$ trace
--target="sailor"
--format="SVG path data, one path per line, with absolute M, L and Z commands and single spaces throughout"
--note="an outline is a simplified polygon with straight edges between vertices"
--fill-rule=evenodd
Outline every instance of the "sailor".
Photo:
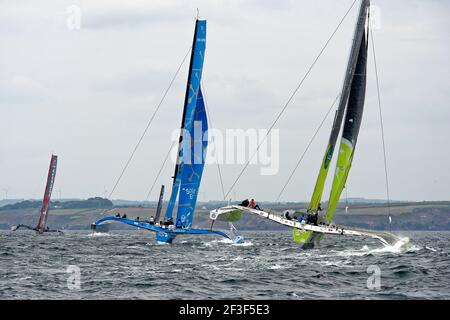
M 321 204 L 319 201 L 318 207 L 318 211 L 323 211 L 322 206 L 321 208 Z
M 318 224 L 318 212 L 315 212 L 312 217 L 312 222 L 311 220 L 312 224 L 313 224 L 317 226 Z
M 140 217 L 138 216 L 136 219 L 136 221 L 139 221 Z
M 306 223 L 310 224 L 309 223 L 311 222 L 312 216 L 311 212 L 308 212 L 306 216 Z
M 117 212 L 116 217 L 119 217 L 120 219 L 120 213 L 118 213 Z
M 247 199 L 243 200 L 240 204 L 240 206 L 248 207 L 249 205 L 249 201 L 250 200 Z
M 154 222 L 154 218 L 152 215 L 150 218 L 150 224 L 152 224 L 153 226 Z
M 259 204 L 258 206 L 253 198 L 250 201 L 249 206 L 250 208 L 258 210 L 261 210 L 259 206 Z
M 178 219 L 176 224 L 176 228 L 182 228 L 182 226 L 181 219 Z
M 125 218 L 123 219 L 127 218 L 127 215 L 126 214 L 123 214 L 122 218 Z
M 298 222 L 302 223 L 303 220 L 304 222 L 304 215 L 302 214 L 300 214 L 297 219 Z

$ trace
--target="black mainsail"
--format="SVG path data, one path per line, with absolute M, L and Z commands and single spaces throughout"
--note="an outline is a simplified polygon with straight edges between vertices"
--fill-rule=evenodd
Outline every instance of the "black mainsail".
M 341 129 L 343 118 L 348 104 L 358 60 L 359 54 L 363 46 L 367 47 L 364 39 L 366 30 L 366 26 L 368 19 L 368 14 L 370 6 L 370 0 L 363 0 L 360 7 L 358 18 L 354 33 L 353 41 L 350 53 L 342 90 L 338 108 L 336 112 L 331 133 L 326 151 L 322 163 L 310 203 L 308 207 L 308 211 L 316 212 L 319 207 L 323 192 L 328 172 L 334 152 L 338 136 Z

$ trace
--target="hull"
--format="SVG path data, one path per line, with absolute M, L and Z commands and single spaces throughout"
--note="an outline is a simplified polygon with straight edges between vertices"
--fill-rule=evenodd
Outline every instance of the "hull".
M 386 246 L 394 246 L 402 240 L 395 235 L 390 233 L 359 228 L 355 228 L 323 224 L 315 225 L 302 223 L 295 220 L 286 219 L 281 213 L 271 212 L 267 212 L 237 205 L 232 205 L 211 211 L 210 216 L 215 216 L 216 218 L 221 215 L 236 210 L 241 210 L 250 214 L 254 214 L 294 229 L 294 241 L 301 244 L 303 249 L 308 249 L 316 247 L 324 235 L 345 236 L 361 236 L 373 238 L 379 241 Z
M 97 231 L 99 227 L 110 222 L 118 222 L 126 224 L 137 228 L 144 229 L 150 231 L 155 232 L 156 236 L 156 240 L 159 242 L 170 243 L 179 235 L 205 235 L 209 234 L 212 235 L 216 235 L 232 240 L 229 235 L 222 231 L 210 229 L 179 228 L 174 228 L 172 229 L 155 225 L 145 221 L 141 221 L 113 216 L 109 216 L 101 219 L 95 222 L 91 226 L 92 231 Z
M 176 235 L 160 231 L 161 232 L 156 232 L 156 240 L 161 243 L 167 243 L 171 244 L 176 237 Z

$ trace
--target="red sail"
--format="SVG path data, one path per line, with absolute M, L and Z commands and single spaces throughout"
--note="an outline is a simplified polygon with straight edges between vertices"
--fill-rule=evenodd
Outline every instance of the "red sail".
M 47 215 L 49 208 L 50 200 L 53 187 L 56 173 L 57 163 L 57 157 L 56 155 L 52 155 L 49 169 L 48 173 L 47 182 L 44 195 L 42 208 L 41 208 L 39 221 L 37 225 L 36 229 L 41 232 L 45 229 L 46 219 L 47 221 Z

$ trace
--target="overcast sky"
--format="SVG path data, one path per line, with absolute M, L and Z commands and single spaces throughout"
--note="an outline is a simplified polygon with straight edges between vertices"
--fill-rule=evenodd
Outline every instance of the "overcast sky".
M 53 198 L 103 196 L 109 192 L 168 84 L 191 43 L 197 7 L 202 18 L 208 19 L 207 45 L 203 77 L 212 126 L 221 130 L 237 128 L 268 128 L 353 0 L 291 1 L 210 1 L 96 1 L 19 1 L 0 0 L 0 189 L 2 199 L 7 188 L 9 198 L 38 198 L 42 196 L 51 153 L 59 155 L 59 164 Z M 391 198 L 402 200 L 449 200 L 450 180 L 450 113 L 449 108 L 450 2 L 443 0 L 372 1 L 379 9 L 379 27 L 374 33 L 382 95 Z M 355 6 L 307 80 L 275 127 L 280 130 L 280 170 L 275 176 L 261 176 L 259 166 L 251 165 L 230 195 L 238 199 L 254 195 L 255 199 L 274 200 L 323 117 L 341 88 L 357 11 Z M 171 143 L 171 134 L 180 124 L 187 71 L 186 63 L 112 198 L 144 200 Z M 357 150 L 347 186 L 349 197 L 385 198 L 384 167 L 372 53 L 370 48 L 366 105 Z M 283 195 L 282 200 L 306 200 L 310 198 L 331 127 L 330 115 Z M 216 166 L 210 164 L 205 170 L 199 201 L 222 198 Z M 230 187 L 243 165 L 222 165 L 225 189 Z M 68 8 L 74 5 L 81 10 L 80 30 L 68 28 Z M 168 162 L 157 184 L 169 184 L 174 165 Z M 151 199 L 156 200 L 159 187 L 155 188 Z M 328 197 L 329 183 L 323 196 Z

